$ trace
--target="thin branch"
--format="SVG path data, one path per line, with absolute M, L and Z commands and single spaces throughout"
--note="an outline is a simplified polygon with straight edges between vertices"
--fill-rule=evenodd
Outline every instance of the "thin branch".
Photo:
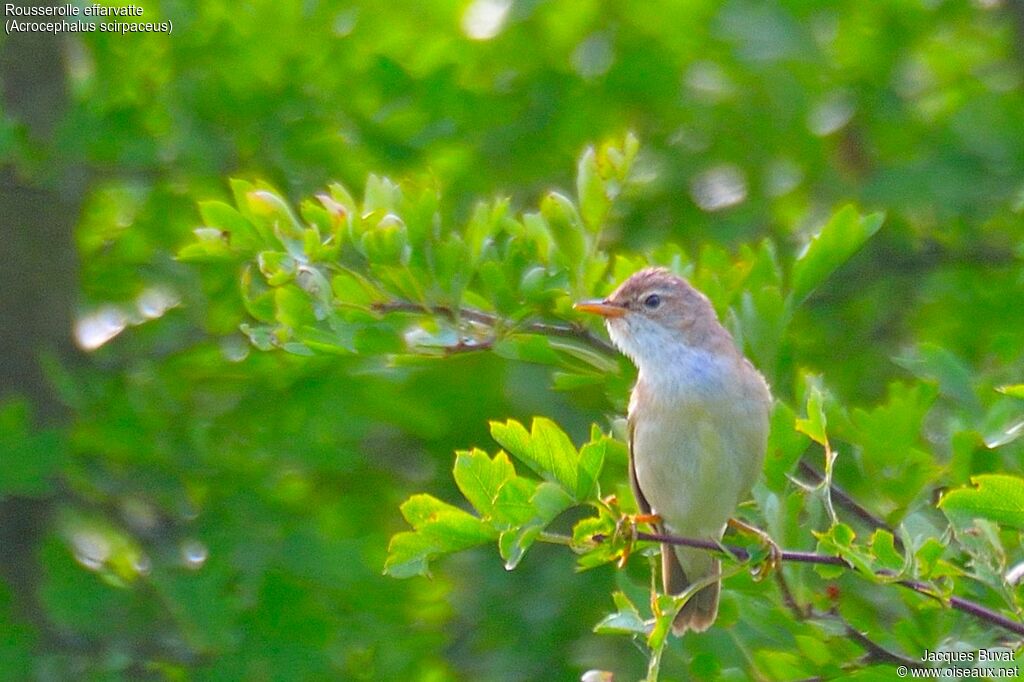
M 846 638 L 851 640 L 866 651 L 865 659 L 869 662 L 882 662 L 896 665 L 919 666 L 918 662 L 891 651 L 858 630 L 835 608 L 826 612 L 817 611 L 812 605 L 803 606 L 799 603 L 790 589 L 783 575 L 783 571 L 781 567 L 775 573 L 785 604 L 798 620 L 810 619 L 815 620 L 832 620 L 837 622 L 843 627 Z
M 833 615 L 842 623 L 846 636 L 854 641 L 867 651 L 868 661 L 888 663 L 894 665 L 901 665 L 909 667 L 921 667 L 921 662 L 903 656 L 887 649 L 871 639 L 866 635 L 855 628 L 842 616 L 837 613 Z
M 535 322 L 519 325 L 493 314 L 469 308 L 461 307 L 456 310 L 446 306 L 426 306 L 406 301 L 391 301 L 393 302 L 373 304 L 374 311 L 385 313 L 399 312 L 432 315 L 442 315 L 451 320 L 458 318 L 467 320 L 493 328 L 500 324 L 504 324 L 511 328 L 516 328 L 533 333 L 575 339 L 607 355 L 616 356 L 618 352 L 610 344 L 580 325 L 563 325 Z
M 812 614 L 812 609 L 801 604 L 797 600 L 786 579 L 781 566 L 775 572 L 775 579 L 785 605 L 793 614 L 797 620 L 804 620 Z
M 774 575 L 784 603 L 798 621 L 809 619 L 830 619 L 839 622 L 843 627 L 847 638 L 852 640 L 866 651 L 866 657 L 868 661 L 885 662 L 896 665 L 919 665 L 919 663 L 889 650 L 856 629 L 835 608 L 828 612 L 821 612 L 808 605 L 800 604 L 785 577 L 783 567 L 779 566 Z
M 440 347 L 446 357 L 447 356 L 481 351 L 485 351 L 493 349 L 494 341 L 492 338 L 478 341 L 460 341 L 452 345 Z
M 1016 621 L 972 601 L 956 596 L 945 597 L 936 593 L 925 583 L 909 579 L 901 579 L 893 582 L 905 588 L 947 604 L 953 608 L 1024 637 L 1024 622 Z M 742 562 L 750 559 L 750 553 L 742 547 L 720 544 L 713 541 L 656 533 L 637 532 L 635 536 L 636 540 L 644 540 L 705 550 L 733 556 Z M 840 557 L 801 551 L 783 550 L 779 553 L 782 561 L 837 566 L 854 571 L 853 566 Z M 893 572 L 881 571 L 876 574 L 880 577 L 893 577 Z M 599 533 L 593 536 L 595 542 L 602 542 L 607 538 Z
M 894 529 L 882 519 L 871 512 L 861 505 L 842 489 L 833 483 L 830 488 L 830 493 L 833 499 L 848 512 L 855 516 L 872 529 L 880 529 L 888 531 L 894 535 L 894 544 L 898 550 L 903 550 L 902 540 L 896 535 Z M 824 478 L 822 474 L 809 464 L 801 460 L 799 464 L 799 469 L 802 474 L 811 478 L 816 483 L 820 483 Z

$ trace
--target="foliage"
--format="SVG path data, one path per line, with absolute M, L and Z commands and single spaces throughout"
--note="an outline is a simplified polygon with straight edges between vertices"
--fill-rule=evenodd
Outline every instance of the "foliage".
M 638 142 L 630 136 L 583 152 L 578 171 L 577 202 L 553 191 L 541 201 L 541 210 L 512 217 L 504 200 L 478 205 L 464 229 L 447 228 L 437 215 L 438 197 L 370 176 L 361 205 L 341 185 L 301 207 L 301 220 L 275 192 L 235 182 L 239 212 L 220 204 L 209 225 L 196 229 L 197 241 L 181 249 L 182 258 L 200 261 L 226 259 L 243 263 L 241 294 L 247 310 L 262 326 L 242 325 L 254 346 L 305 355 L 324 353 L 394 354 L 404 336 L 405 352 L 434 358 L 489 350 L 505 357 L 557 366 L 559 389 L 602 386 L 613 404 L 622 404 L 623 382 L 607 379 L 626 372 L 607 345 L 573 319 L 571 300 L 605 292 L 644 260 L 628 253 L 606 254 L 598 246 L 609 199 L 625 187 Z M 772 487 L 758 488 L 759 522 L 797 543 L 847 563 L 817 566 L 817 576 L 787 568 L 777 606 L 791 610 L 787 631 L 819 640 L 823 621 L 837 620 L 846 630 L 885 634 L 877 622 L 847 623 L 837 612 L 843 602 L 823 610 L 813 599 L 849 570 L 875 583 L 913 582 L 937 599 L 986 589 L 999 607 L 1019 614 L 1020 599 L 1006 575 L 1006 549 L 995 525 L 975 526 L 987 519 L 1017 527 L 1024 480 L 1010 476 L 978 476 L 979 488 L 950 491 L 941 502 L 952 523 L 946 530 L 922 498 L 947 472 L 915 455 L 923 416 L 936 394 L 925 385 L 893 385 L 893 398 L 873 412 L 849 412 L 831 397 L 821 376 L 805 376 L 801 412 L 783 401 L 778 406 L 766 477 Z M 517 421 L 491 423 L 491 437 L 504 448 L 492 457 L 480 449 L 457 452 L 453 475 L 474 514 L 425 494 L 414 495 L 400 507 L 412 530 L 393 536 L 384 571 L 398 578 L 430 574 L 430 563 L 440 556 L 495 542 L 507 570 L 517 567 L 536 540 L 565 544 L 579 554 L 579 568 L 628 563 L 636 537 L 616 497 L 603 498 L 599 482 L 609 446 L 624 460 L 624 443 L 592 426 L 591 438 L 578 449 L 553 421 L 537 417 L 528 430 Z M 846 205 L 820 228 L 785 273 L 771 241 L 741 249 L 725 282 L 707 288 L 748 352 L 772 368 L 786 349 L 790 322 L 800 304 L 880 229 L 882 215 L 862 216 Z M 856 466 L 865 472 L 882 457 L 900 486 L 874 499 L 899 510 L 892 528 L 873 518 L 864 539 L 837 512 L 832 486 L 837 457 L 829 433 L 860 452 Z M 652 587 L 650 620 L 645 620 L 623 591 L 614 596 L 619 609 L 595 627 L 597 633 L 627 634 L 642 639 L 649 649 L 648 679 L 658 679 L 671 618 L 688 596 L 666 597 Z M 812 675 L 824 668 L 847 670 L 911 659 L 905 652 L 882 658 L 864 646 L 785 665 L 786 675 Z M 1001 633 L 976 634 L 978 624 L 952 619 L 932 632 L 927 649 L 953 636 L 980 649 L 997 645 Z M 665 262 L 698 282 L 714 281 L 711 270 L 670 246 Z M 812 442 L 822 450 L 821 480 L 815 485 L 800 482 L 796 464 Z M 983 527 L 990 542 L 948 543 L 956 535 L 976 532 Z M 573 508 L 583 513 L 569 531 L 552 531 Z M 756 553 L 746 553 L 755 579 L 767 573 Z M 509 454 L 541 478 L 518 475 Z M 921 596 L 891 596 L 913 611 Z M 902 432 L 907 456 L 891 456 Z M 990 570 L 970 572 L 972 563 Z
M 70 412 L 65 424 L 37 428 L 24 401 L 9 401 L 0 412 L 0 502 L 23 504 L 25 536 L 0 573 L 0 677 L 55 679 L 571 679 L 587 669 L 615 670 L 616 678 L 711 679 L 889 678 L 897 657 L 1020 642 L 1007 632 L 948 606 L 955 595 L 1018 621 L 1022 618 L 1020 507 L 1024 324 L 1021 43 L 1010 3 L 908 3 L 479 2 L 398 6 L 376 3 L 145 4 L 147 19 L 173 18 L 175 34 L 83 35 L 68 38 L 69 105 L 49 142 L 3 111 L 0 151 L 22 179 L 82 197 L 74 239 L 81 259 L 79 337 L 88 359 L 47 361 L 50 380 Z M 749 558 L 729 560 L 718 625 L 703 636 L 664 637 L 674 599 L 651 598 L 652 543 L 632 537 L 621 417 L 634 371 L 570 305 L 576 298 L 602 294 L 647 262 L 666 265 L 701 288 L 778 397 L 764 476 L 740 514 L 791 550 L 841 556 L 852 568 L 784 562 L 788 597 L 774 580 L 759 580 L 765 549 L 737 537 Z M 490 35 L 472 17 L 487 6 L 500 11 Z M 939 600 L 899 586 L 917 580 Z

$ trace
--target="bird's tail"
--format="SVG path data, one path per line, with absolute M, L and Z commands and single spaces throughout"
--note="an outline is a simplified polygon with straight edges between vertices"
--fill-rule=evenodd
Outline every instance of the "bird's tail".
M 663 570 L 663 585 L 666 593 L 675 595 L 681 593 L 692 583 L 720 572 L 720 561 L 709 552 L 704 550 L 663 544 L 661 549 Z M 676 616 L 672 628 L 674 635 L 681 636 L 688 630 L 699 632 L 707 630 L 714 622 L 717 616 L 721 581 L 719 580 L 693 594 Z

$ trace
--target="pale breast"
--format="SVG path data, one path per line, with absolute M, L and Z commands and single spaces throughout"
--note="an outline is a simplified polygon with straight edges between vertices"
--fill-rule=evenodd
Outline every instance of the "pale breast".
M 638 483 L 653 510 L 660 515 L 674 532 L 715 536 L 757 479 L 763 461 L 768 424 L 767 389 L 734 372 L 751 371 L 735 365 L 725 365 L 716 358 L 701 358 L 655 376 L 642 372 L 630 404 L 630 417 L 633 424 L 633 455 Z

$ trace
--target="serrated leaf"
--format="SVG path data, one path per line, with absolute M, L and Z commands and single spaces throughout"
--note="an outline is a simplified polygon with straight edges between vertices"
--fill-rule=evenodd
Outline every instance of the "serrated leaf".
M 573 531 L 573 542 L 582 546 L 592 542 L 591 537 L 597 534 L 608 535 L 614 532 L 615 528 L 615 521 L 605 513 L 598 516 L 584 518 L 575 524 Z
M 930 536 L 915 553 L 915 558 L 918 565 L 921 577 L 926 578 L 931 577 L 932 573 L 936 568 L 941 557 L 945 553 L 946 546 L 936 538 Z
M 531 502 L 538 485 L 532 480 L 520 477 L 513 477 L 504 483 L 496 493 L 493 509 L 493 520 L 499 524 L 512 527 L 522 525 L 535 516 L 535 509 Z
M 985 474 L 972 477 L 971 482 L 976 487 L 964 487 L 946 493 L 939 502 L 939 506 L 949 517 L 972 518 L 984 518 L 1008 526 L 1024 530 L 1024 479 L 1014 476 L 998 474 Z
M 516 476 L 515 469 L 504 452 L 498 452 L 492 460 L 483 450 L 473 449 L 474 450 L 457 452 L 453 475 L 457 485 L 465 497 L 485 519 L 493 515 L 498 493 L 508 480 Z
M 875 557 L 882 566 L 891 570 L 897 570 L 904 564 L 904 559 L 900 552 L 896 550 L 895 543 L 895 539 L 892 533 L 884 529 L 877 529 L 870 538 L 870 548 Z
M 554 483 L 546 481 L 536 486 L 529 502 L 533 517 L 518 528 L 513 528 L 502 533 L 499 539 L 499 552 L 506 561 L 505 568 L 510 571 L 516 567 L 547 525 L 559 515 L 573 504 L 572 498 L 560 487 Z M 510 484 L 523 479 L 513 479 Z
M 799 305 L 809 294 L 861 248 L 866 241 L 878 231 L 884 220 L 884 213 L 875 213 L 862 217 L 851 204 L 840 209 L 810 241 L 799 256 L 793 266 L 791 284 L 791 290 L 794 301 Z
M 533 420 L 530 433 L 518 422 L 510 420 L 504 424 L 497 422 L 491 422 L 491 435 L 506 450 L 526 464 L 538 474 L 551 478 L 559 483 L 565 491 L 576 492 L 578 480 L 578 465 L 579 455 L 566 434 L 551 420 L 542 417 L 538 417 Z
M 391 540 L 385 565 L 385 573 L 399 578 L 428 574 L 430 560 L 445 554 L 459 551 L 491 541 L 498 536 L 496 531 L 477 517 L 426 494 L 418 494 L 408 499 L 401 507 L 402 514 L 415 531 L 396 534 Z
M 813 377 L 808 377 L 808 387 L 806 405 L 807 418 L 799 418 L 794 421 L 796 430 L 808 436 L 816 442 L 824 446 L 828 443 L 827 432 L 827 421 L 824 409 L 825 396 L 818 381 Z
M 392 537 L 388 549 L 388 556 L 385 562 L 384 573 L 393 577 L 401 579 L 421 575 L 429 575 L 429 560 L 439 555 L 431 540 L 415 532 L 400 532 Z

